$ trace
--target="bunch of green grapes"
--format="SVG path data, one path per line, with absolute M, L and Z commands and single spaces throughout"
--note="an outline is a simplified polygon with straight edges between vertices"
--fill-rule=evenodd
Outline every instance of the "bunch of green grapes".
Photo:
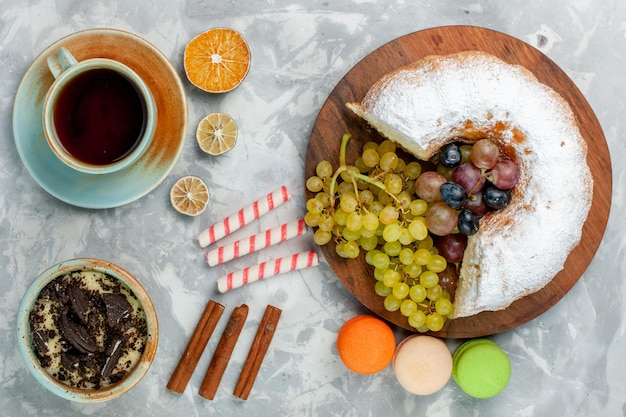
M 416 161 L 405 162 L 398 154 L 395 142 L 387 140 L 380 143 L 370 142 L 365 144 L 359 157 L 351 164 L 346 164 L 345 155 L 350 135 L 344 135 L 341 145 L 339 167 L 335 170 L 329 161 L 321 160 L 316 167 L 316 173 L 307 179 L 306 188 L 315 195 L 306 202 L 305 223 L 315 229 L 314 240 L 317 245 L 324 245 L 334 240 L 337 254 L 344 258 L 357 258 L 363 249 L 366 262 L 374 268 L 375 292 L 384 298 L 384 306 L 389 311 L 400 311 L 408 320 L 409 324 L 420 332 L 441 330 L 447 318 L 451 316 L 453 309 L 450 295 L 439 283 L 439 273 L 447 268 L 446 258 L 439 255 L 427 226 L 426 214 L 429 204 L 415 194 L 415 183 L 422 174 L 422 166 Z

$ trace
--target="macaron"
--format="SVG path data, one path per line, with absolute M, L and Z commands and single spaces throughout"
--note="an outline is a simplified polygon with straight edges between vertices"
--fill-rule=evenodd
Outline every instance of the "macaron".
M 465 393 L 476 398 L 490 398 L 500 393 L 507 385 L 510 379 L 511 367 L 509 358 L 503 350 L 495 343 L 490 340 L 481 338 L 468 341 L 463 344 L 453 353 L 453 370 L 452 375 L 454 380 Z
M 340 359 L 349 370 L 359 374 L 373 374 L 381 371 L 389 365 L 394 355 L 396 344 L 395 336 L 390 326 L 380 319 L 369 315 L 360 315 L 348 320 L 341 328 L 338 334 L 336 345 Z
M 397 347 L 392 366 L 396 377 L 400 385 L 409 392 L 418 395 L 430 395 L 442 389 L 450 379 L 453 365 L 451 352 L 442 340 L 431 336 L 421 335 L 413 335 L 404 339 Z

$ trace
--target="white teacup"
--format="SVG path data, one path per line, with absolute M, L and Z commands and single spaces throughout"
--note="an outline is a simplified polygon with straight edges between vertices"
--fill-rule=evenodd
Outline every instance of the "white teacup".
M 61 48 L 48 58 L 48 65 L 55 79 L 46 96 L 42 113 L 44 134 L 51 149 L 60 160 L 68 166 L 85 173 L 96 174 L 106 174 L 126 168 L 138 160 L 150 146 L 156 130 L 157 110 L 154 98 L 147 84 L 129 67 L 117 61 L 103 58 L 93 58 L 78 62 L 66 48 Z

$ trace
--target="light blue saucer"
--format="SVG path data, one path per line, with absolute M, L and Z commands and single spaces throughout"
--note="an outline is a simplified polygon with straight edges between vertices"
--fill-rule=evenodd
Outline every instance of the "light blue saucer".
M 187 107 L 184 89 L 178 74 L 166 57 L 155 47 L 136 35 L 115 29 L 92 29 L 75 33 L 54 43 L 39 55 L 24 75 L 17 92 L 13 112 L 13 131 L 17 150 L 25 166 L 37 183 L 50 194 L 63 201 L 79 207 L 97 209 L 117 207 L 139 199 L 154 189 L 166 178 L 182 152 L 187 122 Z M 121 61 L 137 72 L 152 88 L 158 111 L 158 122 L 155 137 L 149 149 L 134 165 L 115 173 L 99 175 L 81 173 L 66 166 L 51 151 L 44 137 L 42 125 L 42 107 L 46 92 L 53 80 L 46 63 L 46 58 L 62 46 L 67 47 L 78 60 L 96 57 L 103 57 Z

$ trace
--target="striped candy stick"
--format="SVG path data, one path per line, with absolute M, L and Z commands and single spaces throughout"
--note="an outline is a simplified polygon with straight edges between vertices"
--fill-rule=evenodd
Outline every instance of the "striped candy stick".
M 296 220 L 251 236 L 217 248 L 209 251 L 206 254 L 207 263 L 211 266 L 216 266 L 245 255 L 274 245 L 302 235 L 308 230 L 303 219 Z
M 238 288 L 247 284 L 288 272 L 315 266 L 319 264 L 319 259 L 316 250 L 309 250 L 311 251 L 294 254 L 290 256 L 269 261 L 228 274 L 217 279 L 218 292 L 223 293 L 233 289 Z
M 206 247 L 220 239 L 239 229 L 289 200 L 291 195 L 284 184 L 281 188 L 254 202 L 251 205 L 241 209 L 236 213 L 211 226 L 200 233 L 197 237 L 199 243 L 202 248 Z

